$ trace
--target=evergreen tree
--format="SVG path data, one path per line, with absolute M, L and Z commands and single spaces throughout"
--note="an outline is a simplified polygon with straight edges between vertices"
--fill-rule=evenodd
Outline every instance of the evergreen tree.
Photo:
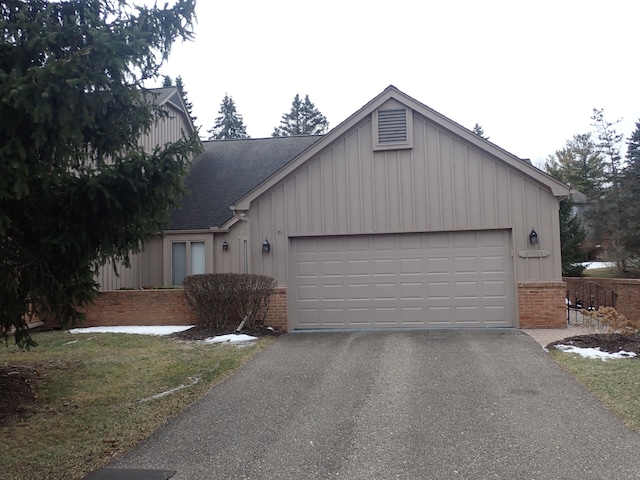
M 242 116 L 237 113 L 235 103 L 232 97 L 225 94 L 221 104 L 219 112 L 220 116 L 216 118 L 216 122 L 212 129 L 207 131 L 210 135 L 209 140 L 235 139 L 248 138 Z
M 549 156 L 545 164 L 545 170 L 557 179 L 586 195 L 588 199 L 595 200 L 601 190 L 605 180 L 604 166 L 602 157 L 598 151 L 590 133 L 574 135 L 572 139 L 567 141 L 565 147 L 555 152 L 555 154 Z
M 197 136 L 162 146 L 148 154 L 139 145 L 139 139 L 165 111 L 144 99 L 142 82 L 156 78 L 174 40 L 192 38 L 195 0 L 178 0 L 173 7 L 130 6 L 128 1 L 89 0 L 75 1 L 13 0 L 0 3 L 0 335 L 6 339 L 13 330 L 18 346 L 32 345 L 25 320 L 33 313 L 69 324 L 82 316 L 76 309 L 90 302 L 96 293 L 95 275 L 99 266 L 111 258 L 128 263 L 129 252 L 139 251 L 141 242 L 161 229 L 183 191 L 182 180 L 190 155 L 200 147 Z
M 485 136 L 485 134 L 482 127 L 479 123 L 476 123 L 472 130 L 473 133 L 481 137 L 486 140 L 489 140 L 490 137 L 489 136 Z
M 580 276 L 585 268 L 577 264 L 586 260 L 586 253 L 584 244 L 586 237 L 586 233 L 581 220 L 573 211 L 573 202 L 571 197 L 560 201 L 559 217 L 560 231 L 562 272 L 564 276 Z M 559 181 L 565 181 L 562 176 L 563 172 L 558 169 L 547 172 Z
M 193 107 L 192 103 L 189 101 L 187 93 L 185 89 L 183 81 L 180 75 L 176 77 L 175 85 L 181 95 L 190 118 L 195 127 L 197 118 L 194 116 L 192 111 Z
M 594 109 L 592 119 L 597 138 L 596 149 L 604 160 L 605 183 L 589 209 L 589 220 L 596 228 L 596 233 L 602 238 L 610 260 L 615 261 L 620 270 L 626 271 L 626 254 L 621 236 L 622 232 L 624 216 L 622 209 L 621 196 L 621 184 L 620 177 L 621 163 L 620 144 L 623 138 L 622 134 L 618 134 L 614 127 L 620 120 L 613 122 L 609 122 L 604 119 L 603 109 Z
M 563 276 L 580 276 L 585 268 L 578 264 L 586 260 L 586 253 L 583 246 L 586 238 L 586 233 L 581 222 L 580 218 L 573 213 L 573 202 L 570 197 L 561 201 L 559 210 L 560 224 L 561 258 Z
M 163 76 L 163 80 L 162 87 L 165 88 L 172 87 L 173 85 L 173 81 L 171 77 L 167 75 L 165 75 Z
M 324 134 L 328 129 L 328 122 L 326 118 L 315 106 L 310 100 L 308 94 L 302 102 L 298 93 L 295 95 L 290 112 L 282 115 L 280 126 L 275 128 L 272 136 L 276 137 L 283 136 L 308 135 L 313 135 Z
M 640 204 L 638 200 L 640 199 L 640 120 L 636 122 L 636 129 L 628 139 L 627 144 L 626 165 L 621 173 L 621 200 L 623 216 L 622 231 L 621 235 L 626 251 L 632 256 L 636 264 L 640 253 Z

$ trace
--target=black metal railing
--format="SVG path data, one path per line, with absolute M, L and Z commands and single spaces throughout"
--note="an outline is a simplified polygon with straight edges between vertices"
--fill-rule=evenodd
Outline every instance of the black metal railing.
M 573 289 L 567 291 L 567 320 L 568 324 L 584 324 L 583 315 L 579 312 L 584 309 L 589 311 L 598 310 L 599 306 L 615 308 L 616 292 L 612 290 L 607 290 L 600 285 L 594 282 L 582 282 Z

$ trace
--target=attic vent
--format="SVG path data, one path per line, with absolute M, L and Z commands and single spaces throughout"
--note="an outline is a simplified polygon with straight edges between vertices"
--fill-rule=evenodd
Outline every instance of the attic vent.
M 412 146 L 411 129 L 411 116 L 406 108 L 397 108 L 393 109 L 379 110 L 375 112 L 373 126 L 374 129 L 375 143 L 374 149 L 379 150 L 411 148 Z
M 382 110 L 378 112 L 378 144 L 397 143 L 403 143 L 407 142 L 406 109 L 395 109 L 393 110 Z

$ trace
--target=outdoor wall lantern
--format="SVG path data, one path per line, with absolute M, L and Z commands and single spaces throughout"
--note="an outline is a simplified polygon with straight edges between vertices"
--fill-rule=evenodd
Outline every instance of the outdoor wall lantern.
M 262 252 L 266 254 L 270 253 L 270 250 L 271 246 L 267 238 L 265 240 L 262 244 Z
M 532 228 L 532 229 L 529 235 L 529 240 L 531 245 L 535 245 L 538 244 L 538 235 L 536 231 Z
M 229 247 L 229 245 L 227 241 L 225 240 L 222 245 L 222 249 L 224 252 L 228 251 Z

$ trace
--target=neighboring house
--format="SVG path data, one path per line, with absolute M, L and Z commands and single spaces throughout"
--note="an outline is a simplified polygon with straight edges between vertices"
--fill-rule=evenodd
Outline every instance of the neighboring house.
M 137 281 L 128 286 L 179 285 L 185 275 L 204 272 L 246 272 L 273 276 L 286 292 L 288 329 L 458 327 L 505 327 L 534 326 L 538 318 L 546 326 L 563 322 L 565 289 L 562 281 L 558 211 L 559 200 L 569 195 L 568 187 L 391 86 L 324 136 L 233 140 L 205 142 L 204 153 L 196 157 L 186 181 L 189 192 L 181 209 L 172 213 L 170 228 L 144 245 Z
M 195 127 L 192 122 L 183 99 L 176 87 L 149 89 L 145 96 L 147 101 L 156 103 L 167 111 L 168 115 L 158 119 L 148 133 L 141 137 L 139 143 L 150 154 L 156 147 L 191 136 L 195 131 Z M 121 264 L 117 264 L 119 276 L 114 274 L 113 267 L 109 264 L 99 270 L 97 281 L 100 285 L 101 290 L 116 290 L 122 288 L 134 288 L 139 286 L 141 281 L 142 255 L 138 254 L 133 254 L 130 259 L 132 268 L 124 268 Z

